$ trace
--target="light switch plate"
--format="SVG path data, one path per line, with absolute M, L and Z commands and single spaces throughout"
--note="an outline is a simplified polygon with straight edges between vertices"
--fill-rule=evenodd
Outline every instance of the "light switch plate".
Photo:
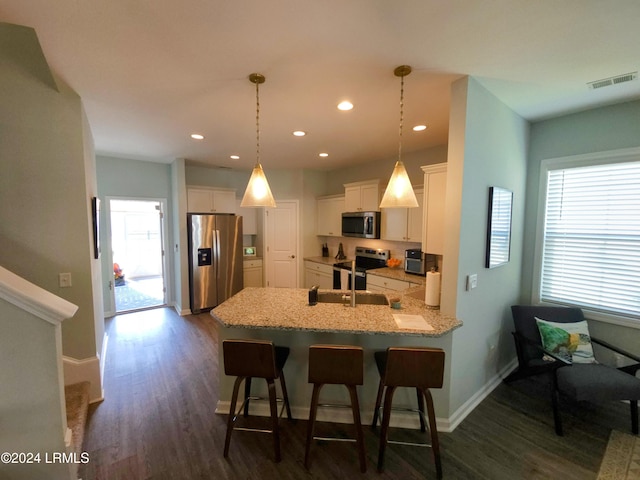
M 72 284 L 71 273 L 59 273 L 59 287 L 63 288 L 67 288 L 72 286 Z
M 467 276 L 466 289 L 468 291 L 469 291 L 476 288 L 477 286 L 477 274 L 471 274 Z

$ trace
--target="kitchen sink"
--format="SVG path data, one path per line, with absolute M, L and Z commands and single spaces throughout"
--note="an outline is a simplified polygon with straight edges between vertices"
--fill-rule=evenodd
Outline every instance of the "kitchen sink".
M 389 305 L 386 295 L 382 294 L 368 293 L 356 293 L 356 304 L 381 305 Z M 318 295 L 318 302 L 323 303 L 338 303 L 349 304 L 350 300 L 347 298 L 343 298 L 345 294 L 344 292 L 320 292 Z

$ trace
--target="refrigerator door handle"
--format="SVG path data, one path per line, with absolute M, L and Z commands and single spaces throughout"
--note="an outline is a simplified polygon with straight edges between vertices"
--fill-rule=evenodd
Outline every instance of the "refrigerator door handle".
M 214 229 L 214 233 L 215 241 L 214 239 L 215 257 L 215 274 L 216 278 L 219 278 L 219 273 L 220 253 L 221 255 L 220 248 L 220 230 L 216 229 L 215 231 Z

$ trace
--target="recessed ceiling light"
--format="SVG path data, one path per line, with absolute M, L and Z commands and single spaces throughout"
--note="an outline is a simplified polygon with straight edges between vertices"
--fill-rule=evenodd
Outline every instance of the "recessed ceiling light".
M 324 153 L 319 153 L 319 156 L 322 157 L 328 157 L 329 155 L 330 154 L 326 153 L 322 152 Z
M 427 126 L 425 125 L 417 125 L 413 127 L 413 131 L 420 132 L 418 131 L 423 131 L 427 129 Z
M 337 107 L 339 110 L 346 111 L 353 109 L 353 107 L 354 107 L 352 103 L 348 101 L 343 101 L 339 103 Z
M 203 140 L 205 137 L 203 135 L 194 133 L 190 135 L 192 139 L 201 140 Z
M 240 157 L 237 155 L 231 155 L 230 158 L 236 160 L 238 160 Z
M 299 131 L 294 131 L 293 134 L 295 136 L 301 137 L 306 135 L 306 132 L 298 130 Z

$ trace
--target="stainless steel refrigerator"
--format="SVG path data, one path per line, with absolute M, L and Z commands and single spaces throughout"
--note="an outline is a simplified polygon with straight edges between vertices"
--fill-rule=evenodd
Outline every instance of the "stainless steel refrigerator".
M 242 217 L 230 214 L 188 214 L 189 268 L 190 306 L 192 313 L 199 313 L 203 310 L 211 309 L 232 296 L 243 288 L 242 224 Z

